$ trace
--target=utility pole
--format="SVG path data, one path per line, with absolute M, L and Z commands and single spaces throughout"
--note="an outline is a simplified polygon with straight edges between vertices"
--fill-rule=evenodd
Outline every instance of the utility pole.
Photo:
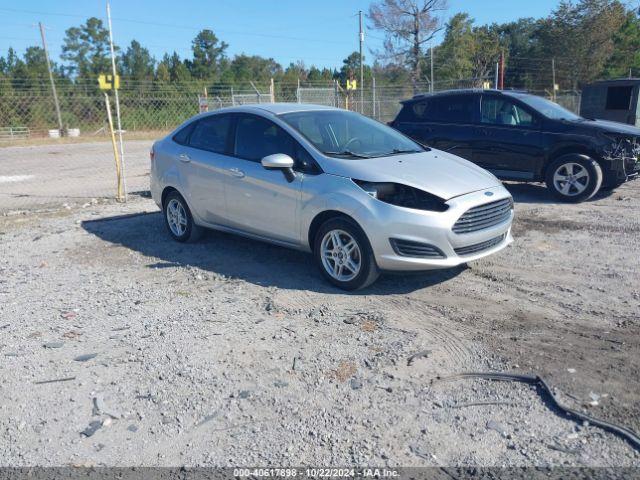
M 433 93 L 435 88 L 434 85 L 434 52 L 433 43 L 431 40 L 430 45 L 430 89 L 431 93 Z
M 122 131 L 120 109 L 118 87 L 116 79 L 117 77 L 117 73 L 113 39 L 113 37 L 110 4 L 108 0 L 107 0 L 106 7 L 108 23 L 111 59 L 112 67 L 113 83 L 115 98 L 117 123 L 122 173 L 124 192 L 124 201 L 127 201 L 126 177 L 125 172 L 125 159 L 124 155 Z
M 504 84 L 505 62 L 505 58 L 504 51 L 502 51 L 500 55 L 499 68 L 499 83 L 498 87 L 499 91 L 504 89 Z
M 364 37 L 363 24 L 363 17 L 361 9 L 359 12 L 359 46 L 360 68 L 360 103 L 361 113 L 363 113 L 364 107 L 363 103 L 364 95 L 363 97 L 364 77 L 363 52 Z
M 554 102 L 555 102 L 557 98 L 556 89 L 556 73 L 555 62 L 555 58 L 552 58 L 552 83 L 553 81 L 552 90 L 552 97 Z
M 61 137 L 63 134 L 63 127 L 59 102 L 56 89 L 50 61 L 48 51 L 43 24 L 39 21 L 39 27 L 41 35 L 44 53 L 47 64 L 50 81 L 54 100 L 58 124 L 60 135 Z

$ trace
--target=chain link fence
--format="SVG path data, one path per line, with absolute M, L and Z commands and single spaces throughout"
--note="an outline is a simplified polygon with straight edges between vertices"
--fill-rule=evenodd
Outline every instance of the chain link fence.
M 51 139 L 60 136 L 50 86 L 46 82 L 23 85 L 10 85 L 0 82 L 0 213 L 16 212 L 53 205 L 77 205 L 89 207 L 103 199 L 114 198 L 116 190 L 116 177 L 106 111 L 104 94 L 93 85 L 76 84 L 58 86 L 58 93 L 66 139 Z M 347 91 L 335 81 L 318 83 L 302 82 L 293 84 L 268 82 L 241 86 L 208 86 L 194 83 L 163 85 L 152 82 L 135 82 L 123 78 L 120 93 L 122 126 L 125 140 L 126 185 L 128 194 L 144 194 L 148 189 L 149 149 L 154 139 L 162 136 L 198 112 L 251 103 L 280 102 L 312 103 L 353 110 L 383 122 L 391 121 L 400 110 L 400 101 L 414 96 L 414 87 L 409 84 L 366 84 L 364 89 Z M 468 79 L 417 85 L 417 90 L 422 92 L 481 87 L 491 79 Z M 576 92 L 557 92 L 557 101 L 573 111 L 579 111 L 580 94 Z M 545 90 L 537 93 L 549 97 Z

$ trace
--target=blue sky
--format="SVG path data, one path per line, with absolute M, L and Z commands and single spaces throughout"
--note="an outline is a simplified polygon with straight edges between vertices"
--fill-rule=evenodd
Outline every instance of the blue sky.
M 223 40 L 229 44 L 228 54 L 246 53 L 272 57 L 284 66 L 301 59 L 308 65 L 339 67 L 343 58 L 358 48 L 357 10 L 367 11 L 371 0 L 185 0 L 178 2 L 171 0 L 111 0 L 115 42 L 121 46 L 136 38 L 159 59 L 164 52 L 176 50 L 182 57 L 190 55 L 190 42 L 201 28 L 210 28 Z M 47 26 L 46 34 L 52 57 L 57 62 L 66 29 L 84 22 L 90 16 L 105 18 L 105 0 L 36 0 L 17 2 L 13 0 L 0 0 L 0 55 L 4 56 L 11 45 L 21 54 L 27 46 L 41 44 L 36 22 L 41 21 Z M 503 22 L 526 16 L 539 17 L 548 15 L 558 4 L 559 0 L 450 0 L 446 18 L 461 11 L 469 12 L 478 23 Z M 367 63 L 373 58 L 369 51 L 381 47 L 382 33 L 367 28 L 365 39 L 365 55 Z

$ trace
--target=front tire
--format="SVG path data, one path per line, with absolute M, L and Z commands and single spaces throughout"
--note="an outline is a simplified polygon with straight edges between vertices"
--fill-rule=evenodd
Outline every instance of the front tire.
M 601 167 L 596 161 L 584 155 L 568 155 L 559 158 L 551 163 L 547 168 L 546 181 L 547 187 L 556 198 L 564 202 L 570 202 L 575 203 L 587 200 L 593 197 L 599 190 L 602 184 L 603 176 Z
M 194 223 L 192 215 L 188 206 L 185 200 L 176 190 L 167 195 L 163 206 L 163 210 L 165 225 L 173 239 L 179 242 L 192 242 L 198 240 L 202 233 L 202 228 L 198 226 Z
M 345 217 L 332 218 L 323 223 L 316 234 L 314 244 L 314 255 L 317 263 L 322 273 L 331 283 L 340 288 L 349 291 L 361 289 L 370 285 L 379 277 L 379 273 L 370 244 L 363 230 L 353 221 Z

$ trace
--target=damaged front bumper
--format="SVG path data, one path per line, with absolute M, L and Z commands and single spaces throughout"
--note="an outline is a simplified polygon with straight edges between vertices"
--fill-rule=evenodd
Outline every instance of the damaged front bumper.
M 640 144 L 638 139 L 622 139 L 612 143 L 609 147 L 605 149 L 602 157 L 604 161 L 603 170 L 603 186 L 615 186 L 640 176 Z

